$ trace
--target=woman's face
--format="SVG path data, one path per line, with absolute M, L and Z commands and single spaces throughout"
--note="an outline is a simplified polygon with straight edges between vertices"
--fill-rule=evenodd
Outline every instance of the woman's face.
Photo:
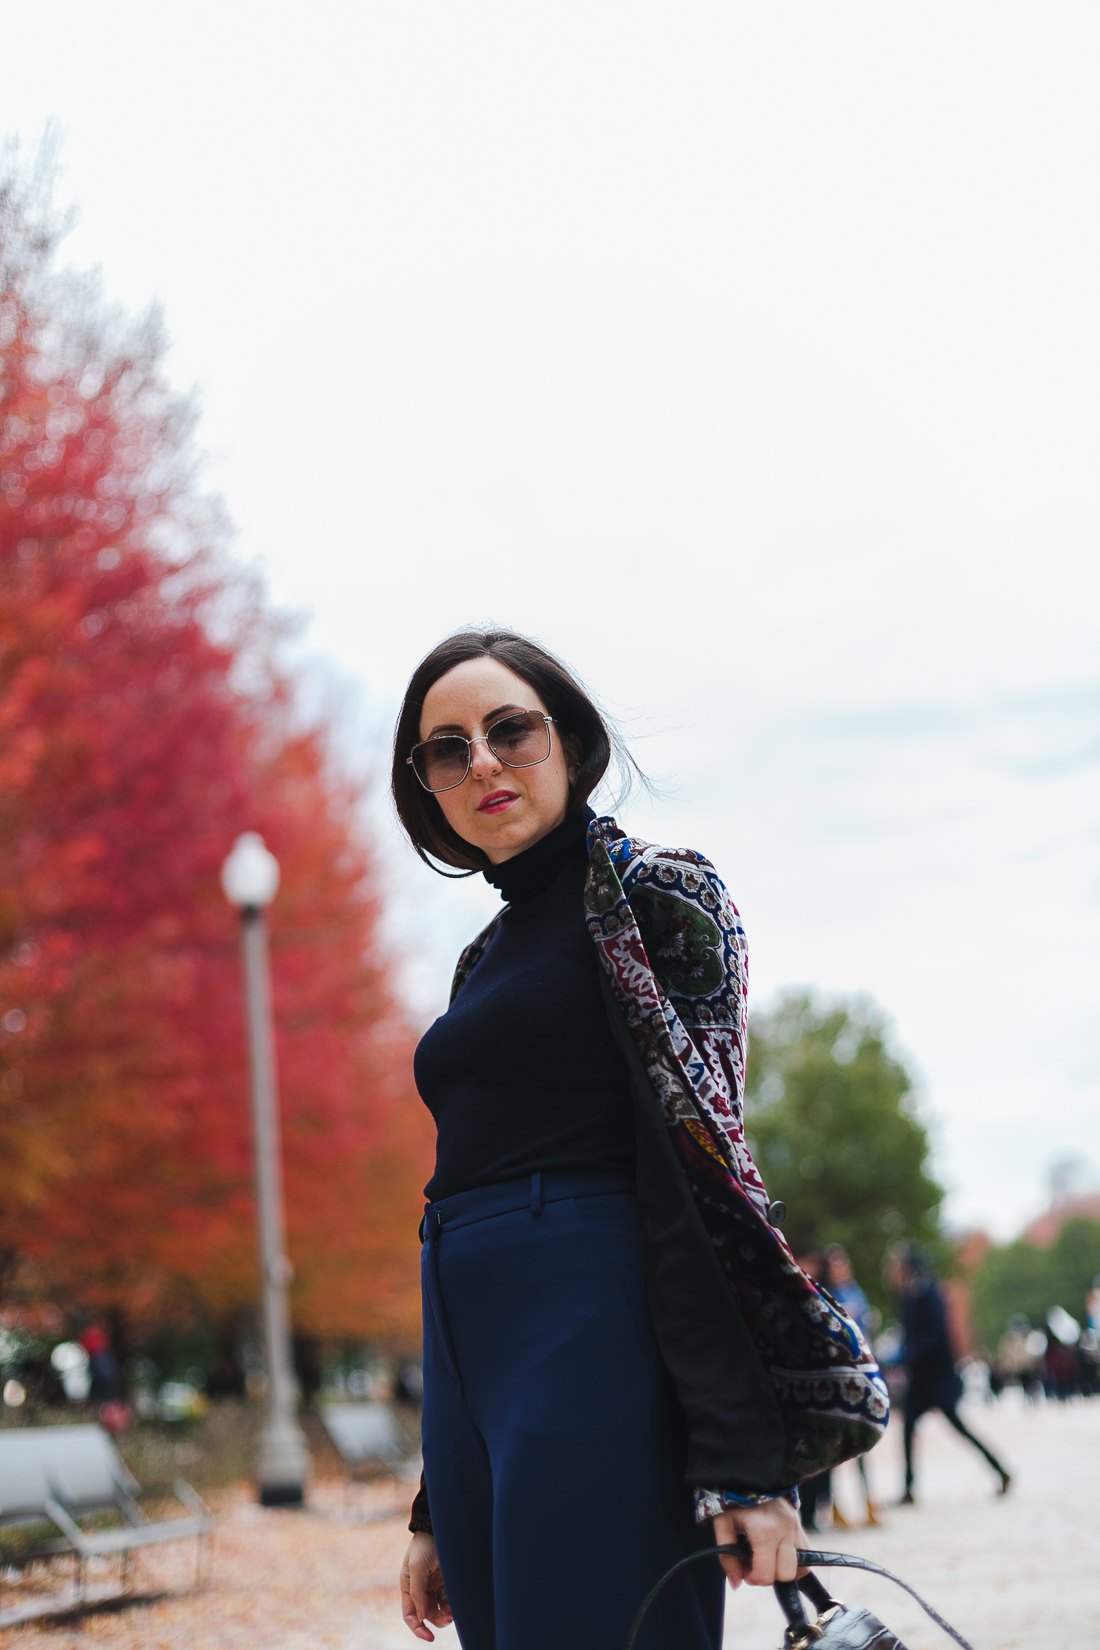
M 448 732 L 474 739 L 471 770 L 460 785 L 435 795 L 449 825 L 466 841 L 483 850 L 493 866 L 502 863 L 531 846 L 563 822 L 581 754 L 578 742 L 570 735 L 564 742 L 553 724 L 549 759 L 524 768 L 509 768 L 490 750 L 483 737 L 492 724 L 515 710 L 547 712 L 535 689 L 497 660 L 485 658 L 460 663 L 435 682 L 426 695 L 420 719 L 420 740 Z
M 853 1270 L 849 1258 L 844 1254 L 830 1254 L 828 1258 L 829 1284 L 847 1284 L 853 1280 Z

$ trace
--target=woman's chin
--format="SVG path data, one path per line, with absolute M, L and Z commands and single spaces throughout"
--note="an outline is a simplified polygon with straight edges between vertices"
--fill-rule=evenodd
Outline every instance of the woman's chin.
M 475 842 L 496 864 L 515 856 L 536 843 L 553 828 L 552 824 L 532 820 L 530 814 L 514 818 L 512 809 L 503 814 L 479 821 Z

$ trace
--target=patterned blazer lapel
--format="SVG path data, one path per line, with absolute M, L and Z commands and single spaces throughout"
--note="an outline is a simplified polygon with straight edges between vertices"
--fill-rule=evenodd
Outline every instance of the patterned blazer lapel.
M 787 1435 L 787 1474 L 792 1484 L 871 1447 L 884 1431 L 890 1408 L 885 1383 L 857 1326 L 794 1262 L 783 1234 L 770 1224 L 768 1194 L 743 1138 L 743 1106 L 746 1039 L 747 963 L 741 919 L 709 862 L 691 851 L 663 849 L 625 836 L 613 819 L 602 818 L 589 826 L 590 863 L 585 895 L 587 925 L 665 1118 L 689 1189 L 783 1409 Z

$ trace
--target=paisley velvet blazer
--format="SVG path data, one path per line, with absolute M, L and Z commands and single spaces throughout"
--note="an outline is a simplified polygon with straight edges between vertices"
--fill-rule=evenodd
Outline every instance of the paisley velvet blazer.
M 858 1326 L 824 1290 L 797 1266 L 781 1231 L 770 1221 L 768 1194 L 745 1141 L 743 1111 L 747 1025 L 747 950 L 740 915 L 710 861 L 693 850 L 663 848 L 625 835 L 611 817 L 590 822 L 584 904 L 587 927 L 602 965 L 601 978 L 611 1025 L 631 1073 L 637 1127 L 639 1207 L 650 1305 L 660 1350 L 676 1386 L 687 1424 L 686 1480 L 695 1488 L 697 1517 L 790 1493 L 799 1482 L 871 1448 L 884 1433 L 890 1412 L 886 1385 Z M 452 1002 L 483 956 L 500 921 L 500 915 L 461 953 L 452 988 Z M 424 1490 L 414 1505 L 412 1528 L 431 1529 Z
M 747 950 L 740 915 L 710 861 L 692 850 L 662 848 L 624 835 L 613 818 L 593 819 L 588 832 L 589 865 L 584 898 L 587 926 L 601 962 L 609 1015 L 632 1074 L 638 1131 L 640 1208 L 651 1306 L 660 1349 L 677 1385 L 690 1432 L 687 1477 L 698 1488 L 700 1514 L 786 1492 L 800 1481 L 870 1448 L 885 1431 L 890 1407 L 885 1383 L 856 1324 L 825 1291 L 796 1266 L 784 1236 L 769 1220 L 769 1197 L 744 1139 L 743 1107 L 747 1025 Z M 455 976 L 452 1001 L 491 942 L 499 917 L 463 951 Z

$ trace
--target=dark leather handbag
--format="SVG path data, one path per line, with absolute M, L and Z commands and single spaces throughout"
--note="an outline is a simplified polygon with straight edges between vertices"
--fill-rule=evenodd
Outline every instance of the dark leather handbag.
M 816 1575 L 809 1574 L 797 1582 L 777 1582 L 774 1590 L 788 1622 L 784 1637 L 784 1650 L 867 1650 L 905 1650 L 903 1643 L 873 1613 L 860 1606 L 845 1605 L 834 1599 Z M 799 1567 L 852 1567 L 880 1575 L 900 1585 L 963 1650 L 973 1650 L 966 1640 L 909 1586 L 883 1567 L 850 1554 L 803 1550 L 797 1552 Z M 743 1540 L 736 1544 L 724 1545 L 692 1554 L 671 1567 L 659 1580 L 640 1607 L 627 1641 L 626 1650 L 633 1650 L 646 1613 L 667 1582 L 687 1565 L 727 1552 L 751 1563 L 751 1550 Z M 802 1601 L 803 1595 L 813 1604 L 815 1620 L 808 1619 Z

